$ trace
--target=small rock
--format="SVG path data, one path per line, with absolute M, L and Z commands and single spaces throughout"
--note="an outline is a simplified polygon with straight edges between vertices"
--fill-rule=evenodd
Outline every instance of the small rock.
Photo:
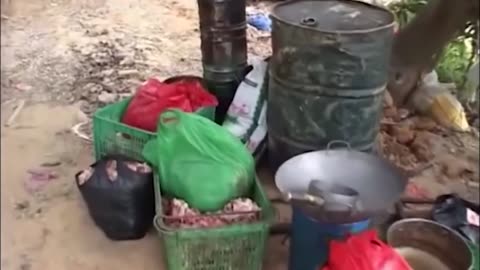
M 391 126 L 390 130 L 390 134 L 395 137 L 398 142 L 405 145 L 409 144 L 414 140 L 415 136 L 415 132 L 412 130 L 407 126 Z
M 387 107 L 389 108 L 385 108 L 383 114 L 384 112 L 384 117 L 386 118 L 390 118 L 395 119 L 397 116 L 397 109 L 394 107 Z
M 135 61 L 131 58 L 129 57 L 127 57 L 123 59 L 120 63 L 121 66 L 131 66 L 135 65 Z
M 112 76 L 115 72 L 115 70 L 113 69 L 106 69 L 108 70 L 103 70 L 101 73 L 102 75 L 108 77 L 108 76 Z
M 32 88 L 32 86 L 28 84 L 22 83 L 17 84 L 16 87 L 15 85 L 16 89 L 23 91 L 30 91 Z
M 394 106 L 394 102 L 393 99 L 388 91 L 385 91 L 384 100 L 384 107 L 392 107 Z
M 414 140 L 411 144 L 410 146 L 412 151 L 415 155 L 419 161 L 426 162 L 427 162 L 433 159 L 433 154 L 431 150 L 432 146 L 432 141 L 431 143 L 432 138 L 431 133 L 425 131 L 423 132 L 417 132 Z
M 105 104 L 109 104 L 115 102 L 117 99 L 118 95 L 113 93 L 109 93 L 105 91 L 102 91 L 100 95 L 98 97 L 98 101 L 99 101 Z
M 31 264 L 27 262 L 25 262 L 20 265 L 20 270 L 31 270 L 32 268 Z
M 455 156 L 449 155 L 441 159 L 442 169 L 442 170 L 448 178 L 459 178 L 465 172 L 470 172 L 474 171 L 470 163 L 465 160 L 459 158 Z
M 438 125 L 437 124 L 433 119 L 426 117 L 419 117 L 414 121 L 415 127 L 416 129 L 420 130 L 431 131 L 436 129 Z
M 103 89 L 104 88 L 100 85 L 95 83 L 87 83 L 81 90 L 85 92 L 81 94 L 96 93 L 100 93 Z
M 135 69 L 131 69 L 127 70 L 122 70 L 118 71 L 118 75 L 121 77 L 128 76 L 134 76 L 139 74 L 139 71 Z
M 76 114 L 77 121 L 82 122 L 87 122 L 89 119 L 89 117 L 83 112 L 81 107 L 79 107 L 79 109 L 77 111 L 77 116 Z
M 473 126 L 477 128 L 479 128 L 480 124 L 480 119 L 478 118 L 477 118 L 473 121 L 472 126 Z
M 132 97 L 132 94 L 130 93 L 121 93 L 120 95 L 119 93 L 119 98 L 123 100 L 124 99 Z
M 17 202 L 15 206 L 15 209 L 18 210 L 24 210 L 30 207 L 29 201 L 24 200 L 26 201 Z
M 410 114 L 409 110 L 405 109 L 401 108 L 403 109 L 398 109 L 397 112 L 397 118 L 398 118 L 397 120 L 399 121 L 407 118 Z

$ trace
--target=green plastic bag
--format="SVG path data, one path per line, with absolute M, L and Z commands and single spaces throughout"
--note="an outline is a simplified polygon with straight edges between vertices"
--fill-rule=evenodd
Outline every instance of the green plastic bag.
M 253 158 L 241 141 L 235 137 L 226 130 L 212 121 L 201 116 L 176 110 L 168 110 L 161 114 L 158 125 L 156 139 L 148 142 L 143 149 L 143 154 L 146 160 L 157 169 L 160 177 L 160 186 L 163 192 L 171 196 L 185 200 L 192 207 L 202 211 L 216 211 L 222 208 L 232 199 L 248 195 L 254 180 L 254 162 Z

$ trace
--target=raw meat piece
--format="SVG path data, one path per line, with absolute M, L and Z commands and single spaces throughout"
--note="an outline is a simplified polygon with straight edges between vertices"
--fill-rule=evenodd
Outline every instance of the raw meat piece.
M 259 218 L 260 208 L 257 204 L 250 199 L 246 198 L 241 198 L 230 201 L 223 210 L 212 213 L 201 214 L 198 210 L 190 208 L 188 204 L 184 201 L 179 199 L 173 199 L 169 201 L 164 201 L 165 214 L 164 221 L 166 225 L 176 228 L 211 228 L 229 225 L 231 224 L 255 222 Z

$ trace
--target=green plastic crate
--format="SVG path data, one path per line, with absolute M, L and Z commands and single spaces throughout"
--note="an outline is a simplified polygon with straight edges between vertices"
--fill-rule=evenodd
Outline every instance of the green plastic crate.
M 480 270 L 480 251 L 479 246 L 476 245 L 472 243 L 469 243 L 469 246 L 471 250 L 473 258 L 472 261 L 472 270 Z
M 98 160 L 107 155 L 118 154 L 140 161 L 144 160 L 142 153 L 144 145 L 150 140 L 156 137 L 156 133 L 153 133 L 126 125 L 121 122 L 121 118 L 131 99 L 129 98 L 116 103 L 108 105 L 96 111 L 93 118 L 93 131 L 94 151 L 95 159 Z M 198 110 L 196 113 L 212 120 L 214 119 L 215 111 L 215 107 L 206 107 Z
M 154 225 L 160 237 L 163 249 L 165 264 L 168 270 L 261 270 L 271 223 L 274 217 L 274 211 L 258 180 L 256 179 L 252 197 L 255 201 L 262 209 L 260 220 L 256 223 L 232 225 L 216 228 L 183 229 L 169 228 L 163 222 L 162 196 L 159 185 L 159 180 L 156 174 L 154 179 L 156 207 L 157 214 L 154 221 Z

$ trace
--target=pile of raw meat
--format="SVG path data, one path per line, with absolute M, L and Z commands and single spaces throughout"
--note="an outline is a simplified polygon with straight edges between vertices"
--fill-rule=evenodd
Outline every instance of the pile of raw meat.
M 179 199 L 165 200 L 163 202 L 164 214 L 163 221 L 167 226 L 175 228 L 210 228 L 219 227 L 232 224 L 249 223 L 257 221 L 260 217 L 261 209 L 255 202 L 247 198 L 240 198 L 231 201 L 221 210 L 214 213 L 209 213 L 201 214 L 198 210 L 190 208 L 188 204 L 184 201 Z
M 134 172 L 142 173 L 144 174 L 148 173 L 152 173 L 152 169 L 145 163 L 141 163 L 136 161 L 123 161 L 128 168 Z M 117 165 L 117 160 L 108 160 L 106 163 L 105 168 L 109 181 L 114 181 L 118 178 Z M 80 172 L 78 176 L 78 183 L 80 186 L 84 184 L 92 177 L 94 170 L 92 167 L 90 167 Z

